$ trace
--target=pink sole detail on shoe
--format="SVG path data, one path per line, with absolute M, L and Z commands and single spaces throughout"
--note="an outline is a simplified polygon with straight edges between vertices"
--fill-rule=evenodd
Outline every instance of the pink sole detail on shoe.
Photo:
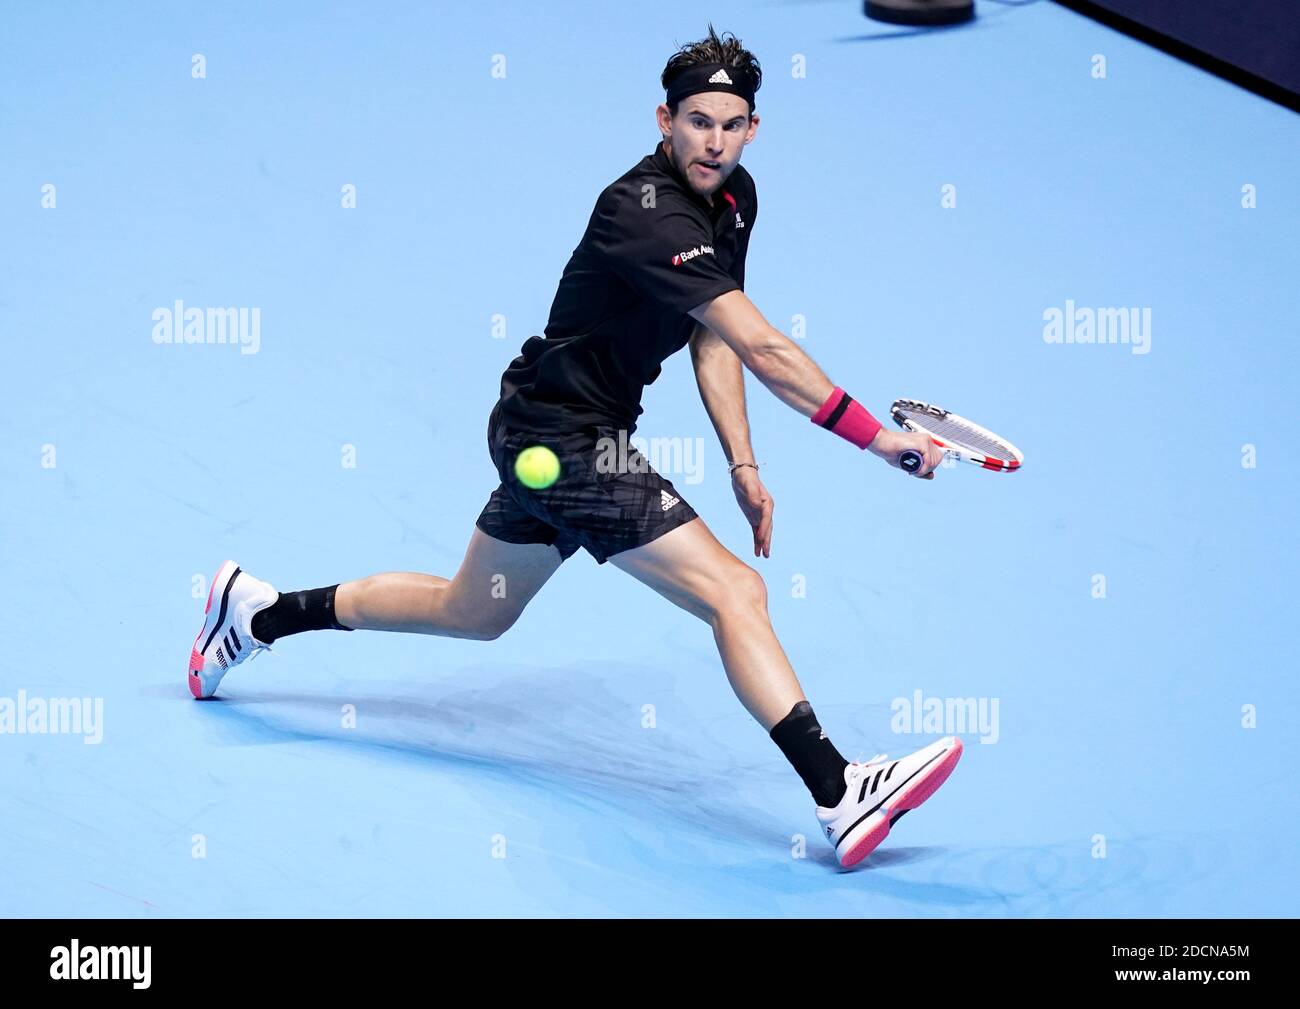
M 192 650 L 189 666 L 188 681 L 192 695 L 197 699 L 202 699 L 202 684 L 198 673 L 203 669 L 203 658 L 196 648 Z
M 862 860 L 884 841 L 890 830 L 890 824 L 888 819 L 884 819 L 872 829 L 848 851 L 845 854 L 840 863 L 845 867 L 852 867 Z
M 191 654 L 188 670 L 188 684 L 194 698 L 203 699 L 201 678 L 195 673 L 203 670 L 203 659 L 198 649 L 199 642 L 208 630 L 207 617 L 209 616 L 216 585 L 220 582 L 222 573 L 228 565 L 235 563 L 228 559 L 220 564 L 217 571 L 211 581 L 205 607 L 205 621 L 196 638 Z
M 899 795 L 888 807 L 888 815 L 846 852 L 841 860 L 842 866 L 851 867 L 870 855 L 885 839 L 891 827 L 891 821 L 904 812 L 920 806 L 944 783 L 955 767 L 964 748 L 960 737 L 956 737 L 956 745 L 930 770 L 906 791 Z

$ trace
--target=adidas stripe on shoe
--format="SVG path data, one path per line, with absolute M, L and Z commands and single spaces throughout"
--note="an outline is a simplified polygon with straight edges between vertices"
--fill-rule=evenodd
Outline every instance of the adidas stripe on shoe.
M 188 671 L 188 682 L 192 695 L 197 699 L 212 697 L 226 672 L 250 657 L 270 648 L 268 644 L 259 641 L 251 634 L 252 615 L 275 603 L 279 594 L 272 586 L 242 571 L 235 562 L 228 560 L 222 564 L 213 578 L 205 609 L 205 620 L 192 648 Z
M 865 764 L 851 763 L 845 769 L 846 792 L 837 807 L 815 807 L 825 837 L 833 845 L 841 865 L 853 866 L 871 853 L 887 836 L 892 825 L 907 812 L 925 802 L 949 776 L 960 758 L 964 746 L 958 737 L 950 736 L 894 761 L 881 753 Z

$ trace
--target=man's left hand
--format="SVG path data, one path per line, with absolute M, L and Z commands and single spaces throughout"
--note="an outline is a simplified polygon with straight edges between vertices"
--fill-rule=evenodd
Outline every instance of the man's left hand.
M 753 530 L 755 556 L 770 557 L 774 500 L 759 478 L 757 470 L 751 466 L 738 466 L 732 472 L 732 486 L 741 509 Z

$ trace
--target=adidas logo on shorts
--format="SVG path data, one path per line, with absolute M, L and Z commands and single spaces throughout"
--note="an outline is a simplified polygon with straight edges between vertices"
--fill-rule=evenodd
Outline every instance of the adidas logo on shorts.
M 680 503 L 680 499 L 671 495 L 665 490 L 661 490 L 661 503 L 662 511 L 667 511 L 676 505 Z

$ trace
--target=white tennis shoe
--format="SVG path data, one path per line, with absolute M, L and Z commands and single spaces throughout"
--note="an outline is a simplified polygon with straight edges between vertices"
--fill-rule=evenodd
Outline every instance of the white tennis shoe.
M 853 866 L 872 852 L 885 838 L 894 822 L 929 798 L 948 777 L 961 756 L 963 745 L 959 737 L 949 736 L 906 756 L 892 761 L 882 753 L 863 764 L 851 762 L 845 770 L 846 793 L 835 808 L 816 806 L 816 813 L 824 835 L 833 846 L 842 866 Z
M 212 697 L 225 674 L 236 665 L 270 647 L 253 636 L 251 628 L 252 619 L 255 614 L 276 602 L 279 594 L 271 585 L 241 570 L 235 562 L 228 560 L 221 565 L 212 582 L 205 610 L 205 621 L 193 646 L 189 664 L 188 679 L 191 692 L 196 699 Z M 218 599 L 218 609 L 213 610 L 213 599 Z

